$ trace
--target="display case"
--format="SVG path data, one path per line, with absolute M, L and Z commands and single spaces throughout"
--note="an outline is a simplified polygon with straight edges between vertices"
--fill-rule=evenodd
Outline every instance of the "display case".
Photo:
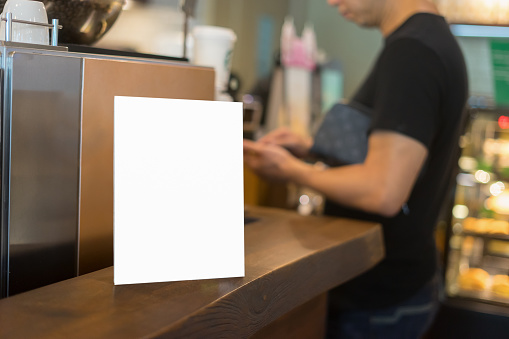
M 460 299 L 509 308 L 509 109 L 471 109 L 470 120 L 465 133 L 460 140 L 462 151 L 458 162 L 460 170 L 456 177 L 455 192 L 450 225 L 445 265 L 445 291 L 449 298 Z

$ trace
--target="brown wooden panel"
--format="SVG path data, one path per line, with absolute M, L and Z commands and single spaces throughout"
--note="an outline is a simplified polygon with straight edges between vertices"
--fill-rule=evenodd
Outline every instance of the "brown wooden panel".
M 130 62 L 115 60 L 93 59 L 85 58 L 84 63 L 82 125 L 81 176 L 79 254 L 79 274 L 84 274 L 113 265 L 113 122 L 114 96 L 127 96 L 206 100 L 214 100 L 214 69 L 190 66 L 186 64 L 155 64 L 143 62 Z M 144 112 L 139 112 L 139 119 L 143 119 Z
M 380 261 L 384 255 L 381 227 L 372 223 L 325 217 L 302 216 L 290 211 L 256 207 L 247 207 L 247 216 L 258 217 L 259 221 L 247 224 L 245 228 L 245 277 L 236 278 L 113 286 L 113 267 L 111 267 L 11 297 L 0 301 L 0 338 L 137 338 L 141 337 L 196 338 L 245 338 L 253 335 L 283 315 L 336 286 L 362 273 Z

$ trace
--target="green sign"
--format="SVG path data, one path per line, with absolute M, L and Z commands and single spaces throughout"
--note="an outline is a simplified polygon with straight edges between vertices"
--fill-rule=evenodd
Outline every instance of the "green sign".
M 495 92 L 495 101 L 498 106 L 509 106 L 509 41 L 505 40 L 491 40 L 491 54 L 493 69 L 493 73 Z

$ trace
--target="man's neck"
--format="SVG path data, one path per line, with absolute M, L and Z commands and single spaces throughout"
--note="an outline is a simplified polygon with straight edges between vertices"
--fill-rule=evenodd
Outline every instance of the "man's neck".
M 439 14 L 435 5 L 429 0 L 408 0 L 404 1 L 398 0 L 387 0 L 383 10 L 382 19 L 379 28 L 383 36 L 386 37 L 393 32 L 405 22 L 408 18 L 417 13 L 428 13 Z

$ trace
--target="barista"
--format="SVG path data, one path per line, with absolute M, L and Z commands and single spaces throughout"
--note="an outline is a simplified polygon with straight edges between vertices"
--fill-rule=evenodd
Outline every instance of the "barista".
M 447 190 L 451 171 L 457 160 L 459 137 L 467 94 L 467 81 L 465 64 L 461 51 L 446 22 L 430 0 L 328 0 L 329 4 L 336 7 L 345 18 L 362 26 L 378 28 L 386 41 L 373 69 L 351 101 L 372 109 L 371 125 L 368 134 L 368 152 L 363 163 L 325 169 L 310 165 L 298 159 L 306 156 L 312 143 L 284 129 L 274 131 L 257 142 L 244 141 L 244 154 L 246 165 L 262 176 L 307 186 L 324 194 L 328 200 L 325 210 L 326 214 L 380 222 L 383 226 L 386 254 L 385 259 L 371 270 L 330 292 L 328 335 L 332 338 L 368 338 L 372 336 L 386 338 L 416 338 L 422 335 L 433 319 L 438 303 L 437 261 L 433 230 Z M 339 263 L 349 258 L 337 258 Z

